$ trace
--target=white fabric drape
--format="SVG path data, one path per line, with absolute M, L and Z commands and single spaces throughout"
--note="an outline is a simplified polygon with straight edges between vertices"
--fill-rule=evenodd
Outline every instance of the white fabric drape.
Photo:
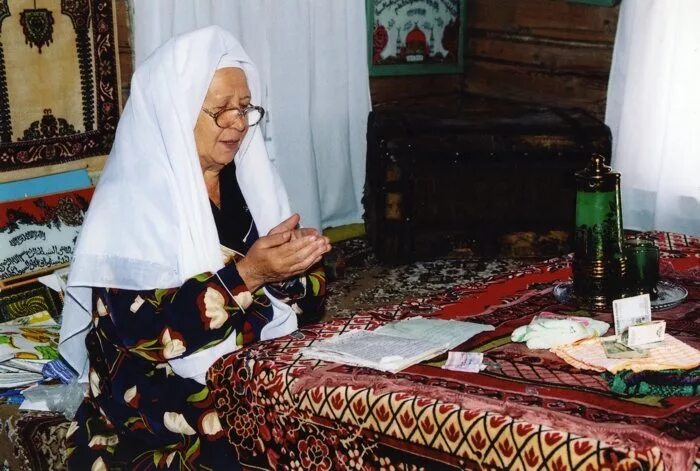
M 626 228 L 666 230 L 700 235 L 700 87 L 697 82 L 700 75 L 700 2 L 696 0 L 625 0 L 621 7 L 608 92 L 606 123 L 611 127 L 613 138 L 613 167 L 622 174 L 623 221 Z
M 264 128 L 268 151 L 288 190 L 293 211 L 300 212 L 304 226 L 323 228 L 361 222 L 366 148 L 366 123 L 370 107 L 364 2 L 356 0 L 132 0 L 135 58 L 137 66 L 159 45 L 172 36 L 198 27 L 214 24 L 221 26 L 234 34 L 258 66 L 263 84 L 263 105 L 268 113 Z

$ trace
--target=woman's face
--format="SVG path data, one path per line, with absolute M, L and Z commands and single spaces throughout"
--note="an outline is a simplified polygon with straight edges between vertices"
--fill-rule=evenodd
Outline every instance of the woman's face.
M 231 127 L 224 129 L 217 126 L 213 118 L 200 110 L 194 130 L 195 140 L 198 154 L 203 171 L 208 170 L 213 170 L 217 171 L 232 161 L 248 129 L 244 119 L 239 120 Z M 229 67 L 217 70 L 211 82 L 202 107 L 215 114 L 222 109 L 238 108 L 242 110 L 250 104 L 251 98 L 245 75 L 242 69 Z

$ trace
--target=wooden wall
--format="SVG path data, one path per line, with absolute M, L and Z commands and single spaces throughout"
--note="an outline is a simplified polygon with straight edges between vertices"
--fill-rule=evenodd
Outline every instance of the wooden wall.
M 474 95 L 548 105 L 583 108 L 602 120 L 604 114 L 606 93 L 619 7 L 610 8 L 571 3 L 561 0 L 467 0 L 467 24 L 465 52 L 465 72 L 460 75 L 389 77 L 372 77 L 370 83 L 374 106 L 391 103 L 396 104 L 417 99 L 448 100 L 449 95 L 466 92 Z

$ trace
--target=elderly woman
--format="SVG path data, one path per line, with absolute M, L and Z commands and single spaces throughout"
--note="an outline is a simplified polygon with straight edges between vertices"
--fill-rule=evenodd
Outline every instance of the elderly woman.
M 267 156 L 259 125 L 264 113 L 256 69 L 235 38 L 218 27 L 209 27 L 171 39 L 146 60 L 133 77 L 130 97 L 117 130 L 115 142 L 82 229 L 71 267 L 61 338 L 61 353 L 89 383 L 88 393 L 67 433 L 70 469 L 238 469 L 237 461 L 225 435 L 206 386 L 205 372 L 217 358 L 246 344 L 292 333 L 300 317 L 316 315 L 324 290 L 324 277 L 317 264 L 330 248 L 328 240 L 313 229 L 297 229 L 299 215 L 291 214 L 284 186 Z

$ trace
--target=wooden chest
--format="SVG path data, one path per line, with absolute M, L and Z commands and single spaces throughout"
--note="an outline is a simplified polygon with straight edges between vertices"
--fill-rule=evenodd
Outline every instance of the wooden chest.
M 457 240 L 472 240 L 485 247 L 505 234 L 521 231 L 539 232 L 557 230 L 571 232 L 574 224 L 574 205 L 575 199 L 574 172 L 584 167 L 593 152 L 610 156 L 611 142 L 609 129 L 601 122 L 578 110 L 527 107 L 509 104 L 482 104 L 466 106 L 456 101 L 453 108 L 437 109 L 426 105 L 412 109 L 376 109 L 369 116 L 367 170 L 364 200 L 366 230 L 379 261 L 386 263 L 399 263 L 446 253 Z

